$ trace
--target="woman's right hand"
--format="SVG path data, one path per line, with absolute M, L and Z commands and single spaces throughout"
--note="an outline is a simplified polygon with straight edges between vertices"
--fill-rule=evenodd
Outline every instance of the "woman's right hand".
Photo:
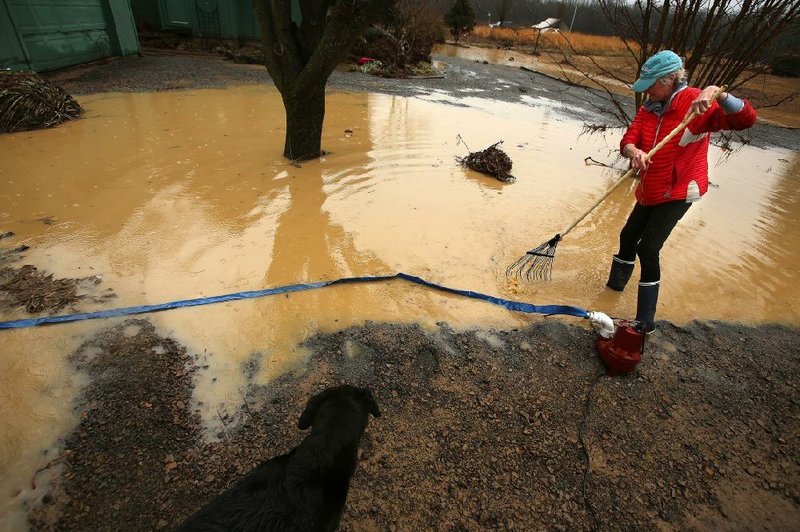
M 641 172 L 647 170 L 650 163 L 650 161 L 645 152 L 639 149 L 634 144 L 630 144 L 625 147 L 625 155 L 631 160 L 631 167 Z

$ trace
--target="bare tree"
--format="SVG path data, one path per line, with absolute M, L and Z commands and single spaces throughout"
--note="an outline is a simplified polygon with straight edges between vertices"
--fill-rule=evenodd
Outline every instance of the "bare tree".
M 670 49 L 685 58 L 685 66 L 693 84 L 699 86 L 726 84 L 733 90 L 769 69 L 762 60 L 771 43 L 800 20 L 800 2 L 796 0 L 635 0 L 631 3 L 617 0 L 597 0 L 605 16 L 625 43 L 626 47 L 636 66 L 637 77 L 646 59 L 659 50 Z M 631 121 L 631 115 L 606 80 L 628 84 L 633 80 L 624 78 L 619 70 L 605 67 L 590 57 L 582 57 L 573 49 L 566 58 L 570 65 L 605 91 L 611 107 L 606 109 L 625 126 Z M 797 96 L 797 92 L 783 96 L 777 101 L 763 101 L 761 107 L 773 105 Z M 636 109 L 642 103 L 643 94 L 636 94 Z M 591 62 L 592 68 L 581 67 L 580 59 Z
M 321 139 L 325 110 L 325 88 L 329 75 L 343 59 L 366 28 L 393 4 L 393 0 L 252 0 L 253 8 L 261 27 L 262 43 L 266 66 L 283 99 L 286 115 L 286 132 L 284 156 L 293 160 L 306 160 L 320 156 Z

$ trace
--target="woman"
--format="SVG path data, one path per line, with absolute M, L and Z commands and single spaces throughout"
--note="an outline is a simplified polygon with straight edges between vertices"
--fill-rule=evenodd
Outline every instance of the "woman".
M 713 97 L 719 87 L 711 85 L 702 90 L 688 87 L 682 61 L 673 51 L 664 50 L 650 57 L 643 65 L 639 79 L 633 84 L 632 90 L 646 94 L 648 99 L 640 108 L 620 142 L 621 153 L 631 161 L 631 166 L 639 171 L 641 179 L 636 189 L 636 203 L 621 233 L 619 250 L 613 259 L 607 287 L 621 292 L 630 278 L 638 255 L 641 267 L 636 318 L 648 333 L 655 331 L 654 319 L 660 282 L 659 252 L 672 230 L 693 203 L 704 195 L 708 187 L 708 151 L 710 132 L 722 130 L 741 130 L 751 127 L 756 121 L 756 112 L 749 103 L 724 92 L 713 102 Z M 650 159 L 646 154 L 693 110 L 699 114 L 683 131 L 664 146 Z

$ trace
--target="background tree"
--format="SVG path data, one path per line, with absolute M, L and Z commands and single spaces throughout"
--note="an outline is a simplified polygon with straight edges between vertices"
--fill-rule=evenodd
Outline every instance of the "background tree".
M 420 63 L 430 63 L 432 50 L 435 43 L 445 41 L 445 33 L 442 13 L 430 6 L 428 0 L 395 0 L 394 7 L 385 14 L 383 21 L 370 27 L 356 45 L 353 51 L 354 54 L 379 60 L 382 64 L 380 75 L 389 75 L 393 77 L 402 77 L 414 72 Z
M 260 25 L 266 67 L 282 97 L 286 114 L 286 132 L 284 156 L 293 160 L 306 160 L 320 157 L 321 139 L 325 110 L 325 86 L 330 75 L 338 64 L 343 60 L 358 38 L 370 24 L 391 8 L 394 0 L 252 0 L 253 8 Z
M 695 85 L 704 86 L 709 84 L 728 85 L 733 90 L 766 70 L 759 63 L 763 53 L 774 40 L 800 16 L 800 3 L 796 0 L 713 0 L 703 3 L 692 0 L 653 0 L 635 4 L 631 10 L 620 10 L 608 0 L 600 0 L 601 5 L 615 25 L 623 38 L 637 44 L 640 50 L 635 55 L 639 69 L 648 56 L 662 49 L 671 49 L 685 58 L 685 67 Z
M 772 46 L 781 35 L 797 26 L 800 15 L 800 2 L 793 0 L 642 0 L 631 3 L 614 0 L 596 0 L 606 19 L 625 43 L 629 54 L 636 66 L 636 77 L 646 59 L 658 50 L 671 49 L 684 58 L 690 81 L 694 86 L 720 85 L 725 84 L 734 90 L 769 70 L 769 56 L 774 54 Z M 610 112 L 624 125 L 628 124 L 643 98 L 643 94 L 636 94 L 632 112 L 623 105 L 623 100 L 604 78 L 628 85 L 634 80 L 618 69 L 604 66 L 591 57 L 582 57 L 573 50 L 565 59 L 570 66 L 604 89 L 611 106 L 600 110 Z M 762 100 L 760 107 L 774 105 L 798 95 L 794 92 L 773 101 Z M 581 60 L 591 62 L 592 68 L 581 67 Z
M 444 20 L 457 44 L 462 34 L 472 31 L 475 25 L 475 13 L 469 1 L 470 0 L 455 0 L 451 8 L 445 13 Z

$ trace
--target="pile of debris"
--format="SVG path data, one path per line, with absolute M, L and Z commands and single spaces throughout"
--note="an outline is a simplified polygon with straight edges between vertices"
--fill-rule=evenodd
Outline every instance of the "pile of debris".
M 49 82 L 33 71 L 14 72 L 10 71 L 0 71 L 0 133 L 7 133 L 48 128 L 58 125 L 64 121 L 77 119 L 84 109 L 67 93 L 61 87 Z
M 0 302 L 9 308 L 24 307 L 27 312 L 32 314 L 56 312 L 78 301 L 84 297 L 78 294 L 78 279 L 54 279 L 52 274 L 44 274 L 31 265 L 25 265 L 18 269 L 8 267 L 0 269 Z
M 503 142 L 502 140 L 479 152 L 472 152 L 465 157 L 461 158 L 457 157 L 457 161 L 462 165 L 476 171 L 493 176 L 504 182 L 516 180 L 510 173 L 513 164 L 509 156 L 497 146 Z

